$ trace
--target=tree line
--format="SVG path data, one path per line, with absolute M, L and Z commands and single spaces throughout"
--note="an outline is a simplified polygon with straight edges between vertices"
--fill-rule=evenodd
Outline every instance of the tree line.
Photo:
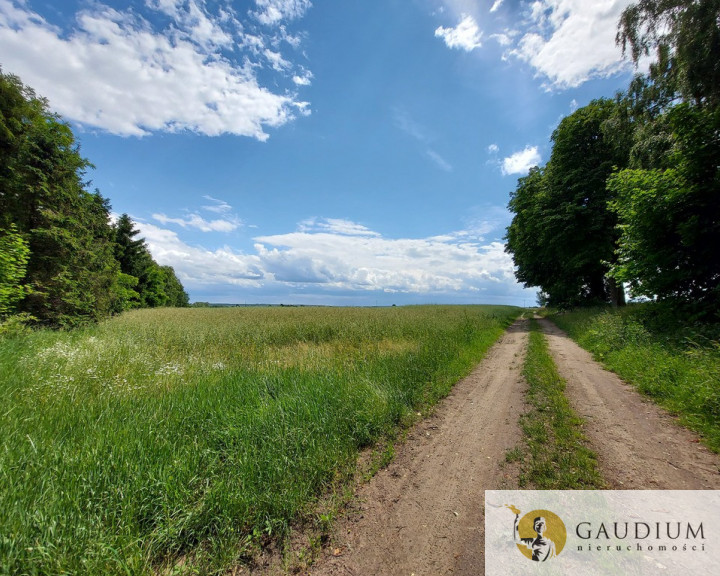
M 84 178 L 90 162 L 82 156 L 70 126 L 50 110 L 47 100 L 39 97 L 17 77 L 0 71 L 0 320 L 17 314 L 36 323 L 57 327 L 67 327 L 101 319 L 135 307 L 188 306 L 188 296 L 171 266 L 159 266 L 153 258 L 130 217 L 125 213 L 115 223 L 111 222 L 109 201 L 96 190 L 91 192 Z
M 553 134 L 551 160 L 519 180 L 508 206 L 514 217 L 506 232 L 507 249 L 517 266 L 516 277 L 528 287 L 540 287 L 540 303 L 562 308 L 603 303 L 624 304 L 626 285 L 633 296 L 663 302 L 704 317 L 718 313 L 720 293 L 720 0 L 641 0 L 623 11 L 618 27 L 617 42 L 636 64 L 646 57 L 652 62 L 647 73 L 636 75 L 626 91 L 611 99 L 597 99 L 562 120 Z

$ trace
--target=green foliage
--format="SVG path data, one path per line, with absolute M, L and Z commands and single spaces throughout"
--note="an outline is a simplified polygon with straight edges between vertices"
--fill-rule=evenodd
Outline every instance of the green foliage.
M 625 102 L 643 118 L 635 130 L 630 170 L 623 171 L 609 179 L 608 188 L 617 196 L 610 208 L 617 214 L 621 233 L 617 262 L 612 271 L 613 277 L 629 283 L 634 294 L 673 302 L 693 315 L 713 316 L 720 302 L 720 256 L 716 248 L 720 240 L 720 26 L 720 0 L 641 0 L 624 11 L 619 25 L 618 40 L 637 62 L 641 57 L 653 54 L 655 58 L 648 76 L 635 78 Z
M 122 273 L 139 278 L 147 267 L 149 262 L 149 252 L 143 238 L 142 240 L 135 237 L 140 233 L 136 228 L 131 218 L 126 214 L 122 214 L 118 219 L 114 226 L 114 255 L 119 264 Z
M 113 313 L 120 313 L 138 307 L 140 303 L 140 297 L 138 293 L 135 289 L 138 283 L 138 278 L 124 273 L 120 272 L 116 277 L 112 290 L 114 296 L 113 300 L 114 304 Z
M 274 307 L 134 310 L 103 323 L 69 332 L 38 330 L 20 339 L 0 339 L 0 392 L 7 407 L 0 422 L 0 572 L 11 574 L 134 574 L 230 572 L 255 547 L 283 535 L 292 521 L 305 514 L 313 518 L 313 502 L 336 481 L 340 471 L 353 469 L 359 449 L 394 435 L 397 426 L 447 393 L 453 384 L 472 368 L 520 311 L 510 307 L 408 307 L 360 309 Z
M 31 331 L 30 325 L 36 322 L 36 319 L 27 313 L 21 313 L 19 314 L 14 314 L 0 319 L 0 337 L 5 338 L 4 339 L 24 336 L 30 333 Z
M 167 305 L 177 307 L 189 307 L 189 297 L 175 273 L 174 269 L 170 266 L 161 266 L 164 275 L 165 287 L 165 292 L 167 296 Z
M 0 318 L 14 310 L 15 304 L 30 293 L 30 287 L 22 283 L 26 273 L 26 268 L 30 252 L 27 244 L 18 233 L 15 225 L 11 224 L 9 230 L 0 230 Z
M 616 217 L 606 206 L 610 196 L 605 182 L 616 166 L 626 165 L 629 152 L 629 139 L 617 137 L 613 131 L 605 129 L 605 123 L 615 117 L 618 105 L 615 101 L 603 99 L 595 101 L 562 120 L 553 135 L 554 144 L 551 159 L 544 169 L 533 169 L 528 176 L 519 180 L 516 191 L 511 194 L 509 208 L 515 215 L 507 233 L 507 251 L 511 253 L 518 269 L 517 278 L 528 286 L 539 286 L 547 297 L 547 303 L 554 306 L 565 306 L 622 300 L 622 294 L 605 276 L 613 259 L 618 234 L 615 229 Z
M 654 54 L 655 58 L 649 76 L 658 91 L 658 95 L 669 101 L 679 96 L 695 105 L 717 107 L 720 101 L 720 0 L 641 0 L 625 9 L 621 17 L 617 39 L 625 52 L 629 46 L 631 55 L 636 64 L 642 57 Z
M 720 339 L 719 325 L 692 325 L 685 320 L 681 322 L 666 309 L 653 303 L 629 306 L 624 310 L 591 309 L 554 316 L 552 320 L 611 370 L 665 407 L 679 415 L 683 423 L 700 433 L 713 450 L 720 451 Z
M 618 263 L 612 271 L 616 278 L 629 283 L 634 295 L 691 303 L 696 308 L 712 314 L 720 302 L 720 252 L 716 249 L 720 244 L 720 170 L 717 163 L 720 156 L 720 109 L 713 111 L 681 104 L 666 112 L 666 121 L 671 128 L 675 144 L 666 162 L 673 168 L 649 170 L 636 169 L 622 171 L 610 178 L 608 185 L 617 198 L 610 206 L 618 215 L 621 234 Z
M 531 486 L 536 489 L 568 490 L 573 489 L 599 489 L 606 486 L 597 467 L 597 456 L 587 447 L 587 441 L 582 431 L 582 420 L 574 413 L 564 393 L 566 383 L 559 375 L 549 352 L 544 336 L 539 331 L 536 320 L 531 320 L 531 329 L 528 349 L 523 372 L 528 385 L 527 399 L 530 409 L 523 414 L 520 421 L 525 437 L 529 458 L 523 458 L 519 449 L 506 455 L 508 461 L 522 461 L 520 480 L 521 487 Z

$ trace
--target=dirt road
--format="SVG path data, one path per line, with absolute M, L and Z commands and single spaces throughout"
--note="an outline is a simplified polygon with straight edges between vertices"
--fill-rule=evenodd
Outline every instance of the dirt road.
M 551 353 L 561 375 L 567 382 L 566 394 L 575 412 L 585 420 L 584 432 L 588 436 L 592 449 L 597 453 L 602 474 L 613 489 L 720 489 L 720 458 L 698 443 L 696 435 L 678 425 L 675 418 L 642 396 L 612 373 L 604 369 L 592 359 L 591 355 L 576 344 L 549 320 L 540 320 L 541 326 L 547 337 Z
M 527 338 L 527 321 L 519 321 L 508 330 L 472 374 L 458 384 L 430 418 L 422 422 L 398 450 L 395 460 L 360 490 L 356 507 L 338 527 L 338 536 L 332 547 L 311 573 L 315 576 L 344 575 L 440 576 L 446 574 L 476 576 L 483 573 L 484 490 L 491 488 L 515 488 L 504 476 L 503 463 L 506 450 L 515 447 L 521 438 L 517 420 L 523 406 L 524 386 L 521 373 Z
M 485 489 L 516 489 L 514 473 L 503 464 L 505 452 L 523 441 L 517 420 L 523 409 L 525 386 L 521 374 L 528 333 L 527 320 L 515 323 L 470 376 L 457 384 L 450 396 L 439 406 L 433 416 L 418 425 L 398 451 L 395 460 L 360 489 L 354 508 L 339 522 L 333 542 L 309 573 L 314 576 L 441 576 L 447 574 L 473 576 L 484 574 L 484 525 L 483 506 Z M 645 399 L 611 373 L 602 369 L 592 358 L 549 321 L 540 320 L 559 371 L 567 382 L 567 394 L 576 412 L 586 420 L 585 431 L 599 459 L 602 474 L 613 489 L 720 489 L 720 458 L 699 444 L 693 434 L 677 425 L 672 417 Z

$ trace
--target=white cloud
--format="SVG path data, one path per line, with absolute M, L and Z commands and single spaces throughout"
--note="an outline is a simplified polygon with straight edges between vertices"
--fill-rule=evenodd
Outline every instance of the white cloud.
M 136 222 L 137 227 L 148 246 L 153 257 L 160 265 L 172 265 L 179 277 L 186 287 L 213 286 L 224 284 L 247 286 L 258 286 L 265 275 L 260 266 L 261 262 L 257 256 L 243 254 L 226 247 L 213 251 L 201 247 L 191 246 L 182 241 L 176 232 L 158 227 L 146 222 Z
M 173 218 L 161 213 L 152 214 L 152 218 L 163 224 L 175 224 L 185 228 L 193 228 L 205 232 L 232 232 L 241 226 L 242 222 L 238 218 L 222 219 L 217 219 L 208 221 L 197 214 L 192 214 L 183 218 Z
M 202 206 L 203 209 L 211 212 L 218 213 L 226 213 L 232 211 L 232 206 L 223 200 L 217 199 L 212 197 L 208 195 L 204 195 L 203 198 L 213 203 L 210 205 L 206 205 Z
M 361 292 L 376 291 L 416 294 L 475 294 L 490 291 L 501 296 L 521 291 L 514 278 L 513 262 L 500 242 L 483 242 L 480 233 L 497 227 L 497 219 L 504 209 L 490 209 L 466 230 L 428 238 L 387 238 L 361 224 L 341 219 L 312 219 L 301 223 L 295 232 L 255 237 L 254 253 L 246 254 L 227 247 L 215 251 L 186 245 L 176 233 L 145 222 L 137 224 L 153 255 L 160 264 L 173 266 L 183 282 L 191 291 L 202 287 L 228 285 L 260 288 L 264 291 L 295 290 L 310 286 L 323 290 Z
M 498 145 L 493 143 L 488 146 L 487 150 L 489 154 L 496 154 L 499 152 L 499 148 Z
M 490 10 L 491 13 L 493 13 L 497 11 L 500 7 L 503 4 L 504 0 L 495 0 L 495 1 Z
M 528 146 L 523 150 L 515 153 L 510 156 L 503 159 L 501 167 L 503 175 L 522 174 L 527 174 L 531 167 L 540 165 L 541 159 L 537 146 Z
M 448 47 L 453 49 L 455 48 L 462 49 L 469 52 L 476 48 L 481 47 L 482 34 L 476 21 L 471 15 L 464 14 L 458 25 L 454 28 L 447 28 L 440 26 L 435 31 L 435 36 L 443 39 Z
M 312 84 L 313 74 L 307 70 L 303 70 L 301 74 L 298 74 L 292 77 L 293 82 L 299 86 L 308 86 Z
M 629 63 L 622 59 L 620 50 L 615 44 L 615 36 L 620 13 L 634 0 L 598 0 L 591 2 L 584 0 L 537 0 L 531 5 L 528 27 L 511 54 L 530 64 L 540 76 L 547 78 L 551 87 L 564 89 L 577 86 L 592 78 L 609 76 L 629 68 Z
M 299 230 L 304 233 L 315 233 L 319 232 L 349 236 L 379 236 L 379 234 L 369 229 L 366 226 L 344 219 L 323 218 L 325 219 L 312 218 L 301 222 L 299 226 Z
M 312 6 L 310 0 L 254 0 L 259 10 L 258 12 L 252 12 L 255 16 L 262 24 L 271 26 L 279 23 L 284 20 L 290 20 L 302 17 L 307 10 Z
M 246 31 L 233 15 L 221 8 L 210 14 L 205 2 L 198 0 L 146 0 L 146 7 L 168 15 L 173 21 L 162 29 L 156 29 L 136 11 L 120 11 L 96 2 L 77 14 L 74 28 L 65 31 L 48 22 L 21 3 L 0 0 L 0 52 L 4 71 L 17 74 L 40 94 L 49 98 L 51 107 L 67 119 L 124 136 L 140 136 L 156 131 L 193 131 L 211 136 L 226 133 L 253 137 L 263 141 L 267 139 L 266 127 L 278 127 L 292 120 L 299 104 L 292 93 L 285 91 L 274 92 L 259 84 L 256 69 L 260 64 L 232 52 L 234 47 L 268 57 L 272 66 L 289 80 L 295 75 L 292 65 L 276 50 L 263 52 L 264 39 Z M 287 18 L 300 16 L 310 6 L 309 2 L 267 2 L 257 4 L 265 10 L 277 9 Z
M 496 33 L 491 35 L 490 38 L 496 41 L 502 46 L 508 46 L 513 43 L 512 34 L 505 32 L 501 33 Z

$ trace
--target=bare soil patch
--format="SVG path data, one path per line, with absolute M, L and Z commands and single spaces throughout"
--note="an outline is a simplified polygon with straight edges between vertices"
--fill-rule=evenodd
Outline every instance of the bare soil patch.
M 560 374 L 567 382 L 566 393 L 574 411 L 586 421 L 584 431 L 598 457 L 601 472 L 612 489 L 720 489 L 720 457 L 701 445 L 697 436 L 677 423 L 677 419 L 647 399 L 613 373 L 606 370 L 593 360 L 591 354 L 580 347 L 550 321 L 541 318 L 540 324 L 547 337 L 550 350 Z
M 489 489 L 516 488 L 515 476 L 504 463 L 505 452 L 518 444 L 522 437 L 517 418 L 524 408 L 524 385 L 521 373 L 527 338 L 527 321 L 519 321 L 508 330 L 472 374 L 457 384 L 450 395 L 442 402 L 430 417 L 417 425 L 398 449 L 394 461 L 360 489 L 355 503 L 346 516 L 337 523 L 335 537 L 311 571 L 313 576 L 359 575 L 440 576 L 446 574 L 475 576 L 484 573 L 484 490 Z

